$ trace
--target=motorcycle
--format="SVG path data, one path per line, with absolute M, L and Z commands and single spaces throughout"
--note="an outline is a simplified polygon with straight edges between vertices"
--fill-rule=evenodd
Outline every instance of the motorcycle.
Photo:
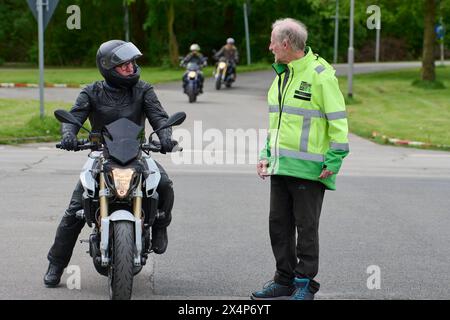
M 80 179 L 84 189 L 82 200 L 83 209 L 76 214 L 82 218 L 93 231 L 89 238 L 89 253 L 93 260 L 94 267 L 100 274 L 108 277 L 109 294 L 111 300 L 127 300 L 132 298 L 133 277 L 141 271 L 151 251 L 151 227 L 158 217 L 158 196 L 157 189 L 161 176 L 160 172 L 155 162 L 150 156 L 150 152 L 161 152 L 160 142 L 152 140 L 152 135 L 163 129 L 181 124 L 187 116 L 184 112 L 175 113 L 157 130 L 150 135 L 148 143 L 145 143 L 144 128 L 125 118 L 121 118 L 105 126 L 100 133 L 89 132 L 71 113 L 64 110 L 56 110 L 54 114 L 60 122 L 73 124 L 89 133 L 89 140 L 79 140 L 75 151 L 91 149 L 89 158 L 84 165 L 80 174 Z M 182 151 L 182 147 L 177 147 L 175 151 Z M 61 148 L 61 144 L 57 144 L 56 148 Z
M 220 57 L 217 64 L 214 74 L 215 78 L 215 86 L 216 90 L 220 90 L 221 88 L 222 82 L 227 88 L 231 87 L 232 82 L 234 82 L 233 71 L 232 63 L 229 61 L 227 61 L 225 57 Z
M 200 77 L 201 67 L 198 63 L 194 62 L 189 62 L 186 66 L 186 71 L 183 76 L 183 82 L 184 92 L 188 95 L 190 104 L 196 101 L 197 97 L 200 93 L 201 80 Z M 206 63 L 206 57 L 202 62 L 203 67 Z
M 187 64 L 186 71 L 183 77 L 184 92 L 188 95 L 189 101 L 191 103 L 195 102 L 197 97 L 199 94 L 200 85 L 199 74 L 200 67 L 195 63 L 192 62 Z

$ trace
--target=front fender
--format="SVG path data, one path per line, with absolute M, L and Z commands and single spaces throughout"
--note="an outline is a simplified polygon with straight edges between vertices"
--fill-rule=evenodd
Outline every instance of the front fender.
M 108 219 L 111 221 L 119 221 L 124 220 L 128 221 L 135 222 L 136 220 L 133 214 L 130 212 L 126 210 L 117 210 L 108 216 Z

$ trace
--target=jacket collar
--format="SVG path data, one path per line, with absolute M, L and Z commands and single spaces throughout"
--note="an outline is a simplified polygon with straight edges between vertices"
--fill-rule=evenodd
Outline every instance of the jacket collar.
M 288 67 L 298 70 L 299 69 L 301 70 L 306 68 L 310 61 L 316 58 L 312 50 L 308 45 L 305 49 L 305 56 L 299 59 L 291 61 L 291 62 L 287 64 L 278 63 L 274 63 L 273 62 L 272 67 L 278 75 L 280 75 L 285 72 Z

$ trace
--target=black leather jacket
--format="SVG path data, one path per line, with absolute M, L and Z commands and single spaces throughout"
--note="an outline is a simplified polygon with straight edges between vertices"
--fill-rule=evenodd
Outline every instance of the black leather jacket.
M 193 53 L 191 52 L 182 60 L 181 65 L 184 66 L 191 62 L 195 63 L 200 67 L 206 66 L 206 61 L 204 56 L 200 53 Z
M 141 126 L 145 126 L 145 118 L 147 118 L 154 130 L 158 129 L 167 119 L 168 115 L 161 105 L 152 87 L 149 83 L 140 80 L 136 85 L 129 89 L 121 89 L 109 86 L 105 81 L 97 81 L 85 87 L 80 93 L 74 105 L 70 111 L 82 124 L 89 118 L 93 132 L 99 132 L 106 125 L 120 118 L 125 117 L 137 124 Z M 76 135 L 79 129 L 73 125 L 64 123 L 62 126 L 62 133 L 71 132 Z M 170 127 L 157 133 L 160 140 L 166 139 L 170 139 L 172 131 Z

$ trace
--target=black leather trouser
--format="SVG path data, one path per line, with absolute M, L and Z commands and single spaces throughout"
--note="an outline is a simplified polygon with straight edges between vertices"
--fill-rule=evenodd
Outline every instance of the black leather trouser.
M 314 294 L 319 290 L 320 284 L 313 279 L 318 274 L 319 262 L 319 220 L 325 191 L 325 187 L 321 182 L 286 176 L 273 175 L 271 179 L 271 186 L 269 228 L 272 249 L 276 262 L 276 270 L 274 281 L 283 285 L 290 285 L 295 277 L 310 278 L 310 289 Z
M 78 237 L 85 223 L 84 219 L 80 219 L 76 216 L 76 212 L 82 209 L 82 200 L 83 188 L 80 181 L 78 181 L 70 201 L 69 205 L 58 226 L 55 238 L 54 243 L 50 249 L 47 257 L 50 262 L 65 268 L 69 262 Z M 159 197 L 158 209 L 166 213 L 156 220 L 153 227 L 167 227 L 170 223 L 172 218 L 171 213 L 174 201 L 174 194 L 172 182 L 163 168 L 159 163 L 156 163 L 161 172 L 161 179 L 157 189 Z

